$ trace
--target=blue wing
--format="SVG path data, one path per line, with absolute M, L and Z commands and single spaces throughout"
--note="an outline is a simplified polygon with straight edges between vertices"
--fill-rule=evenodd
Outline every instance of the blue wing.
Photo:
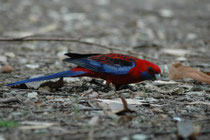
M 116 58 L 112 58 L 108 57 L 105 55 L 98 55 L 98 57 L 85 57 L 76 59 L 68 58 L 63 60 L 72 63 L 73 63 L 79 66 L 96 72 L 100 72 L 107 73 L 115 75 L 124 75 L 128 73 L 131 68 L 135 67 L 135 62 L 133 61 L 128 61 Z M 99 58 L 101 59 L 98 59 Z

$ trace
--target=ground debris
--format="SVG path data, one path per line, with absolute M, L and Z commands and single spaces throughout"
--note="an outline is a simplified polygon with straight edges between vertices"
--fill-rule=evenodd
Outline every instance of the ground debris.
M 191 121 L 182 120 L 184 121 L 179 121 L 177 125 L 178 131 L 178 140 L 181 140 L 189 138 L 189 140 L 196 140 L 196 135 L 197 137 L 200 132 L 200 127 L 197 126 L 196 128 Z
M 4 104 L 11 103 L 15 102 L 20 103 L 20 100 L 16 97 L 10 97 L 12 98 L 8 98 L 0 99 L 0 103 Z
M 15 122 L 19 124 L 12 127 L 6 125 L 0 128 L 3 139 L 14 140 L 47 140 L 52 139 L 65 140 L 69 139 L 76 140 L 82 139 L 97 140 L 111 140 L 118 139 L 129 140 L 136 139 L 165 140 L 176 139 L 178 132 L 178 121 L 190 120 L 194 129 L 194 124 L 199 125 L 202 129 L 196 139 L 201 140 L 208 140 L 210 136 L 209 110 L 210 90 L 210 85 L 189 79 L 172 81 L 168 75 L 170 64 L 178 62 L 185 66 L 189 66 L 209 76 L 210 68 L 209 62 L 210 58 L 209 23 L 209 0 L 198 1 L 180 0 L 111 0 L 55 0 L 35 1 L 31 0 L 11 1 L 0 1 L 0 35 L 0 68 L 8 64 L 15 70 L 11 73 L 0 73 L 0 101 L 9 100 L 0 104 L 0 117 L 3 122 Z M 70 69 L 76 65 L 61 62 L 65 52 L 86 54 L 95 53 L 121 53 L 130 55 L 150 61 L 160 66 L 162 72 L 159 80 L 153 81 L 148 81 L 132 84 L 127 88 L 117 91 L 111 86 L 107 88 L 103 80 L 95 79 L 96 83 L 90 78 L 64 78 L 64 85 L 58 83 L 51 87 L 58 79 L 24 84 L 13 88 L 7 87 L 8 83 L 43 75 Z M 120 115 L 115 114 L 124 109 L 120 96 L 124 97 L 127 103 L 127 107 L 134 112 L 124 112 Z M 8 98 L 16 98 L 21 102 L 14 102 Z M 21 124 L 26 121 L 38 124 L 27 123 Z M 176 121 L 172 118 L 179 115 Z M 44 87 L 39 87 L 43 83 Z

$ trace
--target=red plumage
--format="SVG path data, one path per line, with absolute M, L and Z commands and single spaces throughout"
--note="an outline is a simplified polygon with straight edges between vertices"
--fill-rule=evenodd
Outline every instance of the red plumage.
M 118 88 L 122 86 L 123 85 L 127 85 L 127 84 L 140 82 L 146 80 L 151 80 L 155 79 L 155 75 L 162 73 L 160 69 L 157 65 L 145 60 L 139 59 L 135 57 L 126 55 L 113 53 L 107 54 L 84 54 L 70 53 L 64 54 L 70 57 L 65 59 L 64 60 L 64 61 L 75 64 L 78 66 L 69 70 L 44 76 L 28 79 L 8 84 L 8 86 L 12 86 L 20 84 L 44 80 L 47 80 L 55 78 L 68 77 L 80 77 L 84 76 L 104 79 L 107 83 L 108 84 L 112 83 L 113 84 Z
M 141 78 L 141 73 L 143 72 L 147 72 L 153 74 L 160 74 L 161 72 L 160 68 L 157 65 L 150 62 L 146 60 L 139 59 L 135 57 L 126 55 L 112 53 L 110 54 L 105 54 L 90 56 L 89 59 L 94 60 L 107 64 L 113 64 L 113 62 L 111 61 L 107 61 L 107 58 L 118 59 L 123 60 L 127 62 L 132 62 L 132 60 L 135 64 L 135 67 L 131 68 L 128 73 L 129 74 L 123 75 L 117 75 L 109 74 L 101 72 L 96 72 L 85 68 L 79 67 L 77 67 L 70 70 L 73 71 L 82 71 L 87 72 L 87 73 L 77 76 L 74 77 L 80 77 L 85 76 L 89 77 L 100 78 L 106 80 L 107 84 L 113 83 L 115 86 L 126 85 L 128 84 L 140 82 L 146 80 L 146 79 Z M 152 68 L 153 71 L 149 71 L 151 70 L 148 68 Z

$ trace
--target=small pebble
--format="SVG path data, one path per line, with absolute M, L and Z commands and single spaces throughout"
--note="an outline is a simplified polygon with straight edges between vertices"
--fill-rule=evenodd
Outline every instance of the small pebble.
M 13 68 L 11 66 L 7 65 L 6 65 L 2 67 L 1 70 L 2 73 L 9 73 L 13 72 Z
M 19 63 L 24 64 L 28 63 L 27 62 L 27 59 L 23 58 L 20 58 L 19 61 Z
M 39 68 L 39 65 L 37 64 L 26 64 L 25 66 L 31 69 L 34 69 Z
M 5 56 L 0 56 L 0 62 L 5 63 L 7 63 L 7 57 Z
M 29 93 L 28 93 L 27 97 L 33 99 L 31 98 L 38 99 L 37 95 L 38 97 L 38 93 L 36 92 L 31 92 Z
M 5 52 L 5 56 L 12 58 L 16 57 L 14 56 L 16 55 L 12 52 Z
M 132 139 L 135 140 L 144 140 L 148 139 L 148 136 L 143 134 L 136 134 L 132 136 Z
M 202 96 L 206 93 L 198 91 L 197 91 L 192 91 L 184 93 L 187 95 L 198 96 Z
M 158 108 L 153 108 L 153 112 L 159 113 L 163 113 L 163 110 L 162 110 Z
M 94 98 L 98 97 L 98 93 L 96 92 L 94 92 L 90 94 L 89 95 L 90 98 Z
M 99 116 L 95 116 L 91 118 L 88 123 L 90 126 L 95 126 L 99 124 Z
M 130 97 L 130 93 L 122 93 L 122 96 L 126 98 Z
M 169 18 L 173 17 L 174 15 L 173 11 L 169 9 L 161 9 L 159 12 L 159 13 L 162 17 Z
M 163 114 L 160 114 L 158 115 L 159 117 L 160 118 L 164 119 L 167 118 L 167 115 Z

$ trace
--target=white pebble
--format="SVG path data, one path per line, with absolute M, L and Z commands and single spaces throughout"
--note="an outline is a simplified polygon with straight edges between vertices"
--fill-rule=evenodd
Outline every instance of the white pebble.
M 38 97 L 38 93 L 36 92 L 31 92 L 29 93 L 28 93 L 27 97 L 33 99 L 31 98 L 38 99 L 37 95 Z
M 5 52 L 5 54 L 4 55 L 8 57 L 13 58 L 15 57 L 15 54 L 12 52 Z
M 162 17 L 169 18 L 174 16 L 172 15 L 174 15 L 172 10 L 168 9 L 161 9 L 159 12 L 159 13 Z

